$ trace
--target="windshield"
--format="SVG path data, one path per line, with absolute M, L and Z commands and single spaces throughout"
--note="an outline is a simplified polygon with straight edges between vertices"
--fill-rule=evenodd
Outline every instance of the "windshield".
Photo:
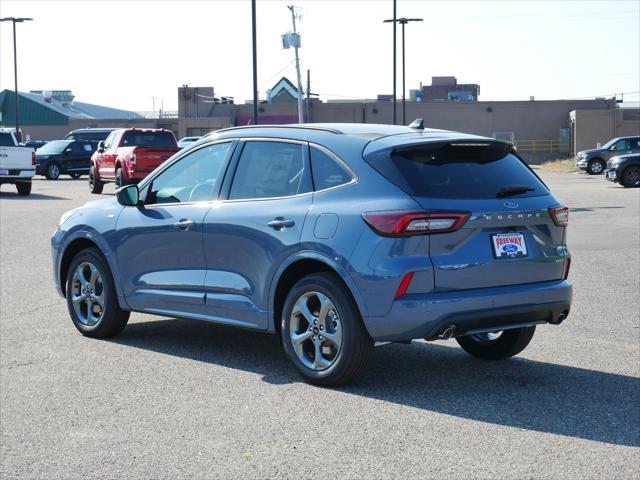
M 603 149 L 608 149 L 616 143 L 619 139 L 620 138 L 614 138 L 601 147 Z
M 524 197 L 545 195 L 549 193 L 545 186 L 520 159 L 511 153 L 509 148 L 501 144 L 486 145 L 480 146 L 468 145 L 462 144 L 433 144 L 402 146 L 392 149 L 367 155 L 364 159 L 390 181 L 411 195 L 418 197 L 470 199 L 487 199 L 513 196 Z
M 39 148 L 37 151 L 37 155 L 44 155 L 59 154 L 63 152 L 64 150 L 73 140 L 55 140 L 57 141 L 52 141 Z

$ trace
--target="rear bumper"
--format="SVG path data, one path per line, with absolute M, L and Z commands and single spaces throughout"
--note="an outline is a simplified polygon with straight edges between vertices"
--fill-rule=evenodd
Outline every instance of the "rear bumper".
M 15 183 L 21 181 L 30 181 L 35 173 L 35 167 L 30 169 L 8 169 L 8 175 L 0 175 L 0 183 Z
M 541 323 L 557 323 L 560 315 L 568 316 L 572 297 L 572 284 L 564 280 L 514 286 L 438 293 L 407 295 L 394 303 L 388 315 L 379 317 L 367 317 L 363 319 L 370 335 L 377 341 L 399 341 L 420 338 L 432 338 L 441 333 L 451 325 L 455 325 L 455 335 L 510 328 Z

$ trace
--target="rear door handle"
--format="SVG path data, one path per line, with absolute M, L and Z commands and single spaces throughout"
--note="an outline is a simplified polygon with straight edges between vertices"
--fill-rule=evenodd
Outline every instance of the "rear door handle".
M 280 230 L 284 228 L 289 228 L 294 226 L 295 225 L 294 221 L 290 219 L 286 219 L 282 217 L 276 217 L 274 220 L 270 221 L 267 225 L 272 228 L 276 230 Z
M 195 222 L 191 220 L 187 219 L 181 219 L 181 220 L 173 224 L 175 228 L 182 231 L 186 231 L 190 229 L 194 224 Z

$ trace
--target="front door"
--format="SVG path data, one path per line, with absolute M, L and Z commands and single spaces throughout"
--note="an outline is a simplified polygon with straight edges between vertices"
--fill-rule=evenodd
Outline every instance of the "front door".
M 142 186 L 140 194 L 144 201 L 144 206 L 125 208 L 117 221 L 117 259 L 127 303 L 134 310 L 170 315 L 199 318 L 204 304 L 203 287 L 206 269 L 206 262 L 203 246 L 203 220 L 218 194 L 218 185 L 233 144 L 229 141 L 203 147 L 190 153 L 157 174 Z
M 232 182 L 225 181 L 225 198 L 215 204 L 207 213 L 204 223 L 204 248 L 207 261 L 207 271 L 205 281 L 206 313 L 220 322 L 267 330 L 270 306 L 268 299 L 271 282 L 276 270 L 287 257 L 299 250 L 299 243 L 305 220 L 312 203 L 312 185 L 309 170 L 308 149 L 304 143 L 280 141 L 247 141 L 241 142 L 242 148 Z

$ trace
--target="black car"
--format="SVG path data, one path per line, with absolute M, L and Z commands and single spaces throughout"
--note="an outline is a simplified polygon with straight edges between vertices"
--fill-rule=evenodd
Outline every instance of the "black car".
M 66 140 L 84 140 L 94 142 L 97 144 L 97 142 L 105 140 L 111 132 L 115 130 L 115 128 L 86 128 L 84 129 L 77 129 L 70 132 L 63 138 Z
M 606 179 L 610 181 L 619 183 L 625 187 L 640 187 L 640 154 L 627 154 L 613 157 L 607 161 Z
M 62 174 L 68 174 L 73 178 L 77 178 L 84 174 L 89 174 L 90 160 L 93 153 L 97 147 L 97 142 L 81 140 L 56 140 L 48 143 L 36 151 L 36 175 L 42 175 L 51 180 L 57 179 Z

